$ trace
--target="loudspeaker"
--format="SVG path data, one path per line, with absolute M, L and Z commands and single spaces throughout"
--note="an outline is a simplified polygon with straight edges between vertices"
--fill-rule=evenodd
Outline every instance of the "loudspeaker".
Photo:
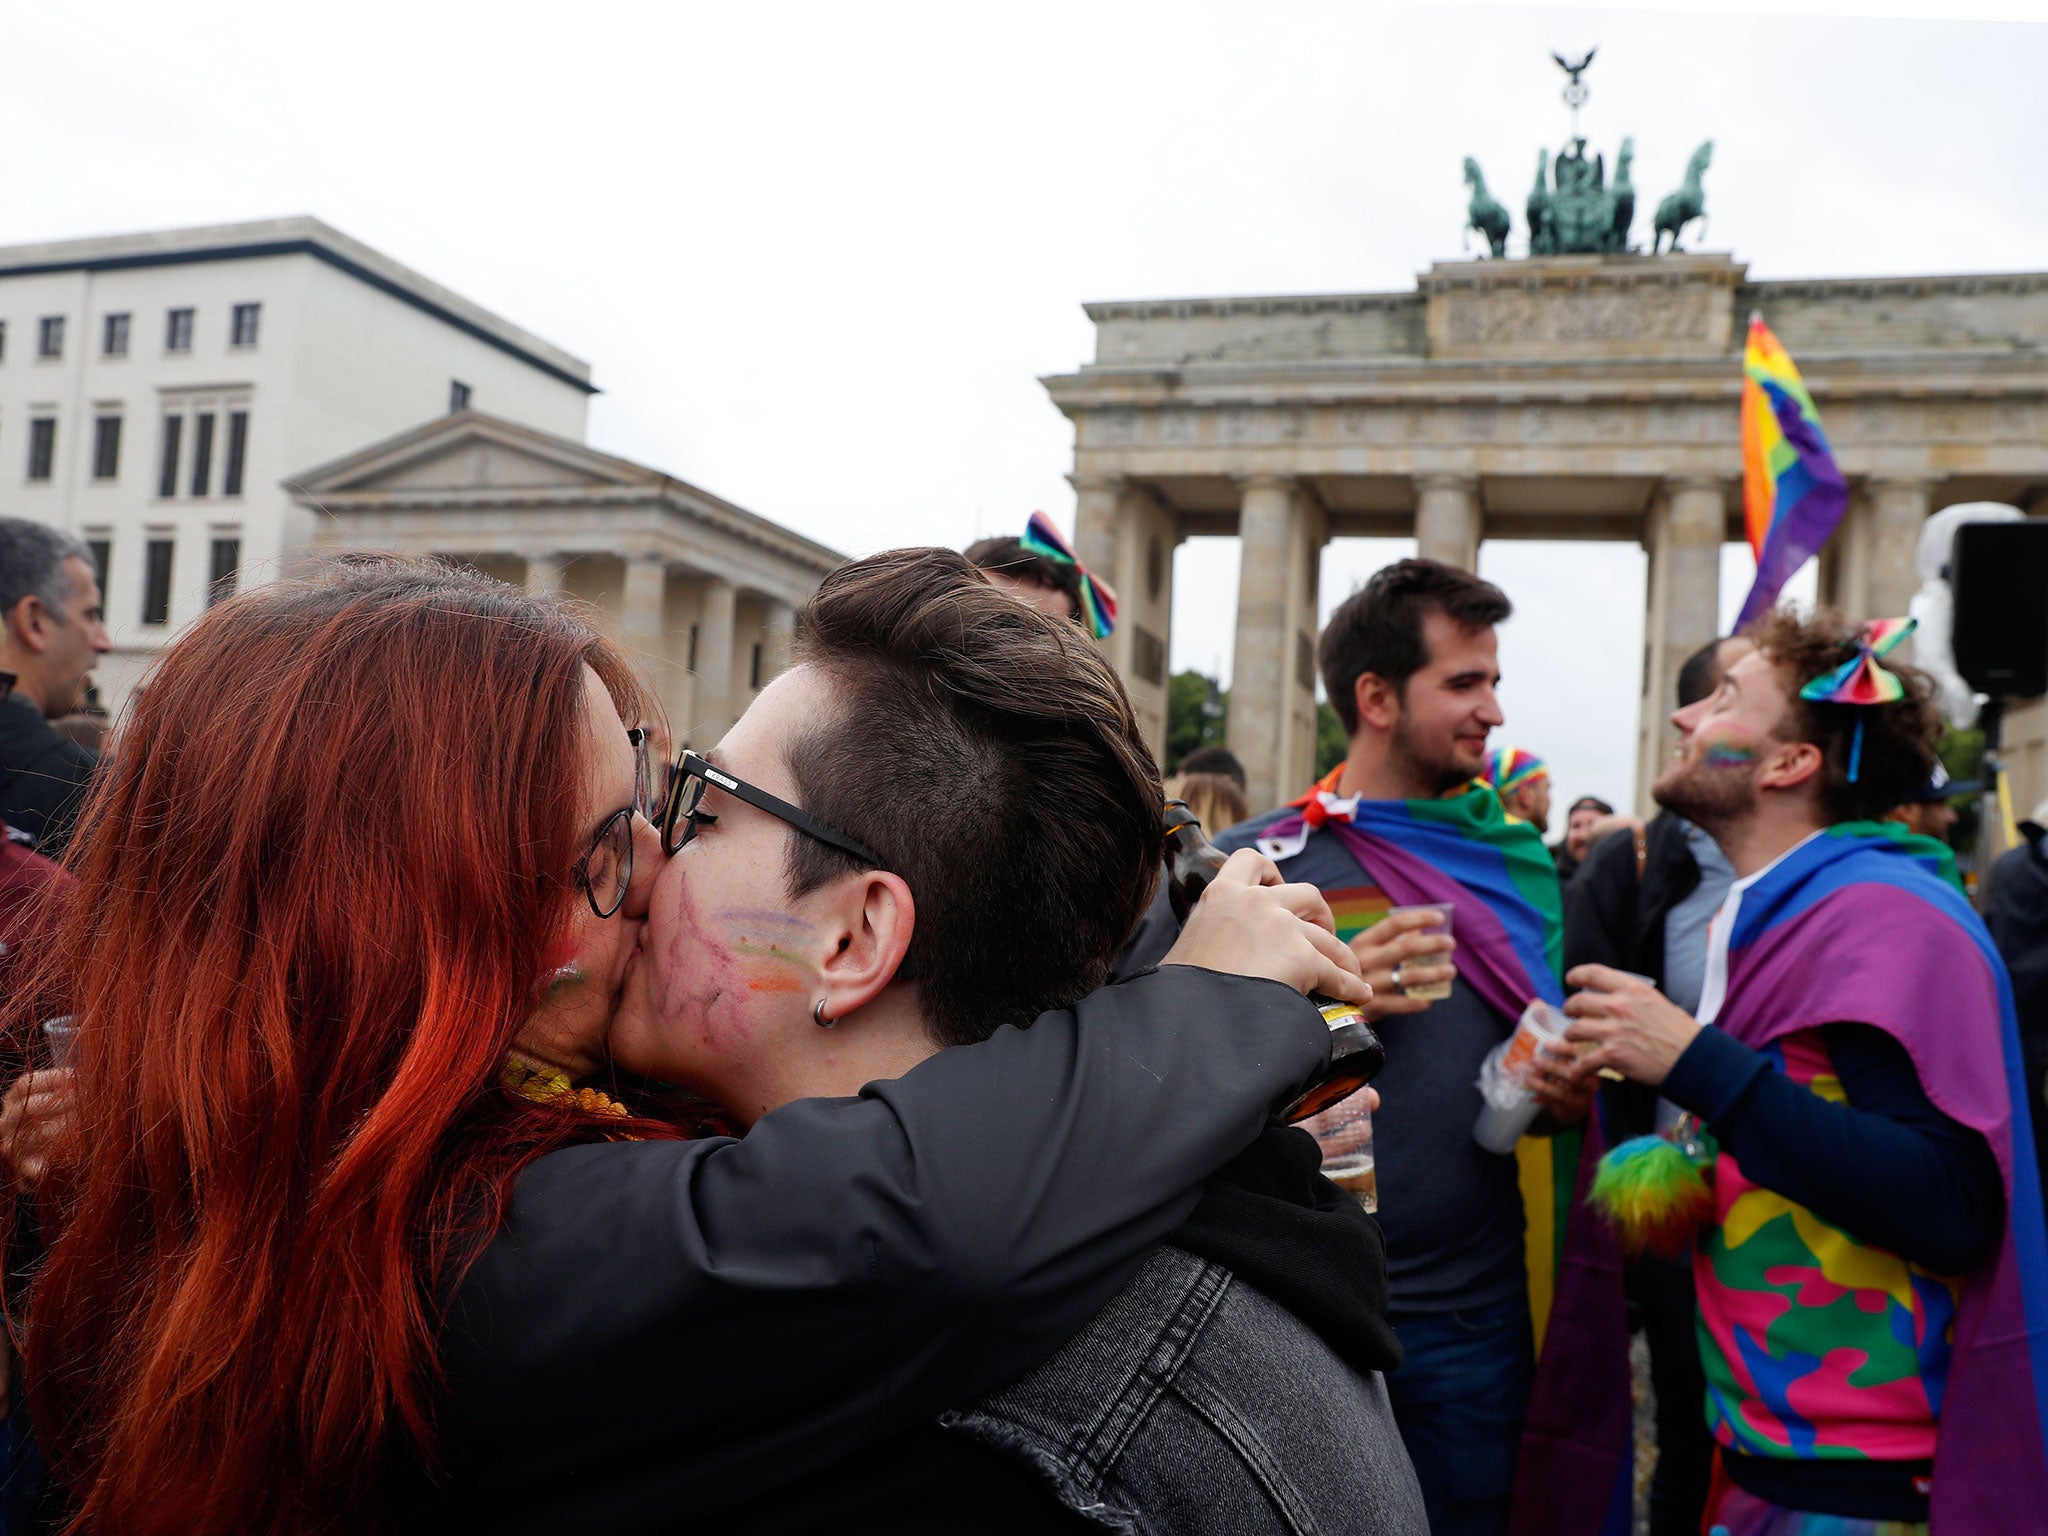
M 1954 604 L 1952 646 L 1957 670 L 1975 690 L 1996 697 L 2026 699 L 2048 693 L 2048 518 L 2022 521 L 1966 524 L 1957 530 L 1949 572 Z

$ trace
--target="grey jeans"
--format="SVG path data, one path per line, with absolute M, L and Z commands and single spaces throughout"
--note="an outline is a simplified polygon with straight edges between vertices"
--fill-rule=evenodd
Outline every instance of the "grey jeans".
M 1014 1453 L 1043 1471 L 1065 1504 L 1109 1530 L 1154 1536 L 1427 1536 L 1422 1498 L 1379 1375 L 1354 1372 L 1298 1319 L 1220 1265 L 1162 1246 L 1130 1285 L 1058 1355 L 1023 1380 L 941 1420 L 948 1428 Z

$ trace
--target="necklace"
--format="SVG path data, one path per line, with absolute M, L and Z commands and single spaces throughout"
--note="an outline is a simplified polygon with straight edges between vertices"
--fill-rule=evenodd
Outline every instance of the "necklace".
M 567 1074 L 556 1068 L 535 1063 L 515 1055 L 508 1055 L 501 1078 L 501 1086 L 535 1103 L 558 1103 L 596 1116 L 626 1118 L 629 1112 L 625 1106 L 597 1089 L 575 1086 Z

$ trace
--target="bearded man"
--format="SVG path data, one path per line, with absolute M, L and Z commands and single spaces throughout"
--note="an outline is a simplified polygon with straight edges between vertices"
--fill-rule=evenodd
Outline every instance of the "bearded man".
M 1849 1529 L 1952 1532 L 2048 1530 L 2047 1385 L 2034 1362 L 2048 1359 L 2048 1258 L 2036 1170 L 2013 1150 L 2028 1137 L 2010 987 L 1987 932 L 1961 895 L 1946 848 L 1879 819 L 1929 779 L 1940 729 L 1929 679 L 1884 657 L 1909 626 L 1894 620 L 1853 631 L 1829 614 L 1806 620 L 1780 610 L 1747 633 L 1756 648 L 1730 663 L 1717 690 L 1673 715 L 1683 743 L 1652 791 L 1662 806 L 1711 833 L 1738 876 L 1712 925 L 1697 1017 L 1619 969 L 1583 964 L 1569 973 L 1580 1076 L 1612 1067 L 1687 1111 L 1665 1147 L 1614 1155 L 1681 1156 L 1705 1182 L 1694 1207 L 1652 1211 L 1679 1231 L 1691 1216 L 1707 1421 L 1720 1453 L 1705 1523 L 1738 1536 Z

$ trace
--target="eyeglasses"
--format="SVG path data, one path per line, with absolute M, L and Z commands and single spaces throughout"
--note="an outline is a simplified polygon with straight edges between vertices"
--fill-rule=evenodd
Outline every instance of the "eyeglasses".
M 699 823 L 715 819 L 698 811 L 707 788 L 715 787 L 778 818 L 804 834 L 881 868 L 884 860 L 860 842 L 814 818 L 795 805 L 719 769 L 687 749 L 673 768 L 664 804 L 655 823 L 661 831 L 665 851 L 672 855 L 693 840 Z
M 648 757 L 648 738 L 645 730 L 634 727 L 627 732 L 635 760 L 633 803 L 612 813 L 601 826 L 588 850 L 572 868 L 572 880 L 583 890 L 594 914 L 600 919 L 608 919 L 620 909 L 633 877 L 634 816 L 653 822 L 652 770 Z

